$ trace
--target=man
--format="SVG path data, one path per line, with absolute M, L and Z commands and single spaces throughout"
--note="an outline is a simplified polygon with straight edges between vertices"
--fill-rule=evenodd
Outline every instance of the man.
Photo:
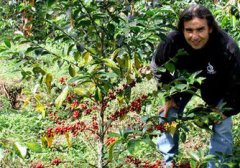
M 229 110 L 220 112 L 223 120 L 215 121 L 213 128 L 213 134 L 210 141 L 210 149 L 209 153 L 219 157 L 223 160 L 218 154 L 218 152 L 231 155 L 232 151 L 233 138 L 232 137 L 232 121 L 231 116 L 237 114 L 240 110 L 240 51 L 237 45 L 231 37 L 225 32 L 219 28 L 212 14 L 208 9 L 201 5 L 193 4 L 183 11 L 180 16 L 177 30 L 169 34 L 164 41 L 161 42 L 153 56 L 151 66 L 153 73 L 159 84 L 168 84 L 176 79 L 176 73 L 165 71 L 159 71 L 159 68 L 170 61 L 175 67 L 175 72 L 186 72 L 191 74 L 196 72 L 200 72 L 199 76 L 205 78 L 201 84 L 195 84 L 194 87 L 200 90 L 202 99 L 211 107 L 217 111 L 219 104 L 225 103 Z M 161 117 L 166 117 L 167 121 L 175 121 L 182 113 L 185 106 L 192 96 L 189 92 L 180 92 L 166 98 L 166 103 L 159 110 Z M 178 132 L 173 135 L 164 132 L 158 139 L 157 145 L 164 157 L 167 167 L 173 163 L 178 151 Z M 176 56 L 178 51 L 183 49 L 186 52 L 172 61 Z M 215 167 L 215 162 L 209 162 L 207 167 Z

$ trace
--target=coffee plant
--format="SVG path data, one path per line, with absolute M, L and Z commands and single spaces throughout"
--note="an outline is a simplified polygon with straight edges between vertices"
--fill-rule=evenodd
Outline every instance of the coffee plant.
M 28 143 L 24 145 L 17 142 L 6 140 L 0 144 L 0 162 L 3 155 L 1 149 L 8 149 L 10 156 L 15 154 L 23 159 L 30 157 L 29 150 L 40 153 L 43 149 L 62 151 L 61 145 L 66 143 L 69 151 L 78 147 L 86 153 L 79 162 L 83 165 L 100 168 L 105 167 L 119 167 L 127 164 L 137 167 L 151 168 L 160 167 L 164 164 L 155 148 L 155 137 L 164 132 L 174 133 L 179 126 L 181 130 L 181 140 L 185 142 L 188 130 L 188 124 L 193 121 L 195 125 L 209 129 L 209 124 L 218 117 L 214 112 L 204 118 L 202 113 L 196 114 L 194 109 L 188 111 L 181 121 L 159 123 L 158 108 L 159 104 L 164 103 L 165 98 L 179 92 L 188 91 L 198 97 L 198 94 L 193 87 L 196 82 L 200 83 L 203 79 L 198 77 L 198 73 L 190 74 L 183 72 L 177 72 L 179 76 L 176 80 L 168 85 L 161 86 L 161 90 L 157 90 L 152 83 L 152 75 L 148 65 L 157 43 L 165 38 L 167 32 L 175 28 L 179 12 L 189 3 L 194 2 L 201 3 L 210 6 L 214 13 L 225 29 L 230 31 L 239 42 L 239 31 L 238 8 L 231 2 L 225 3 L 216 1 L 212 2 L 206 1 L 173 1 L 137 0 L 133 1 L 123 0 L 116 1 L 112 0 L 30 0 L 11 1 L 1 2 L 3 17 L 0 21 L 2 28 L 7 31 L 1 32 L 3 41 L 0 47 L 1 58 L 14 62 L 16 68 L 21 74 L 21 81 L 27 83 L 23 91 L 25 98 L 21 109 L 31 108 L 40 114 L 40 120 L 48 122 L 37 131 L 40 143 Z M 190 158 L 193 158 L 191 162 L 182 160 L 178 163 L 178 167 L 202 166 L 209 160 L 213 158 L 202 153 L 189 153 Z M 50 162 L 35 161 L 31 163 L 31 167 L 36 168 L 55 166 L 66 164 L 70 161 L 55 156 Z M 175 72 L 175 68 L 171 61 L 162 66 L 158 71 L 166 71 Z M 203 112 L 208 108 L 203 105 L 200 107 Z M 139 159 L 144 156 L 149 156 L 150 159 Z M 180 56 L 183 51 L 179 51 L 176 57 Z M 149 83 L 151 88 L 144 86 Z M 240 162 L 235 160 L 234 164 Z M 216 5 L 221 6 L 215 9 Z M 224 19 L 220 19 L 223 15 Z

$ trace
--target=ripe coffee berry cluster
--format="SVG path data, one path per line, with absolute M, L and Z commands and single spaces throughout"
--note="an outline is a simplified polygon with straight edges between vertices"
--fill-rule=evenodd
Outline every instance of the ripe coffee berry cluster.
M 65 83 L 67 79 L 66 77 L 61 77 L 59 80 L 60 85 L 61 84 L 65 84 Z
M 135 167 L 148 168 L 163 168 L 162 163 L 163 165 L 162 161 L 158 160 L 152 163 L 149 163 L 149 161 L 141 161 L 140 159 L 134 158 L 132 157 L 134 156 L 128 156 L 125 158 L 125 162 L 130 163 L 135 165 Z
M 158 124 L 154 126 L 156 131 L 157 130 L 158 130 L 162 132 L 166 132 L 166 129 L 164 124 Z
M 44 165 L 40 162 L 36 162 L 38 163 L 33 163 L 31 166 L 31 168 L 44 168 Z
M 58 122 L 58 126 L 57 126 L 54 128 L 48 128 L 47 131 L 47 136 L 50 137 L 54 137 L 54 135 L 62 135 L 68 132 L 70 132 L 74 135 L 72 136 L 76 136 L 81 132 L 85 130 L 86 130 L 87 127 L 85 123 L 81 121 L 81 123 L 79 120 L 79 122 L 72 124 L 70 124 L 66 125 L 65 122 Z
M 191 166 L 189 162 L 181 162 L 177 164 L 179 168 L 191 168 Z
M 58 158 L 57 158 L 53 160 L 52 159 L 51 165 L 58 165 L 63 162 Z
M 58 115 L 57 117 L 56 112 L 50 112 L 48 115 L 49 119 L 52 120 L 57 121 L 58 119 Z
M 148 98 L 146 97 L 148 96 L 144 95 L 142 96 L 139 98 L 138 98 L 130 103 L 127 107 L 124 107 L 117 111 L 113 114 L 110 117 L 110 119 L 114 121 L 126 115 L 129 111 L 134 112 L 135 110 L 138 114 L 139 113 L 141 109 L 143 99 L 144 100 Z
M 71 101 L 70 108 L 72 112 L 72 118 L 74 119 L 78 119 L 82 114 L 87 115 L 92 114 L 90 113 L 94 110 L 96 110 L 99 109 L 95 106 L 93 106 L 89 108 L 88 107 L 86 103 L 79 103 L 77 99 L 72 100 L 72 97 L 69 95 L 67 98 L 70 103 Z

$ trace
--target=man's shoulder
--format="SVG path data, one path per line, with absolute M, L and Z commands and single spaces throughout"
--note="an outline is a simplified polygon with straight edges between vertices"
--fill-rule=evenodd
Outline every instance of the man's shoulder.
M 220 39 L 218 39 L 221 45 L 222 48 L 223 46 L 223 49 L 227 50 L 231 53 L 235 52 L 234 51 L 234 49 L 236 49 L 238 47 L 236 42 L 234 40 L 226 31 L 222 30 L 218 33 Z
M 184 40 L 184 39 L 181 34 L 181 33 L 177 31 L 173 31 L 169 33 L 168 33 L 166 37 L 166 41 L 170 43 L 178 43 Z
M 180 33 L 177 31 L 172 31 L 168 33 L 167 36 L 168 39 L 172 39 L 179 38 L 180 37 Z

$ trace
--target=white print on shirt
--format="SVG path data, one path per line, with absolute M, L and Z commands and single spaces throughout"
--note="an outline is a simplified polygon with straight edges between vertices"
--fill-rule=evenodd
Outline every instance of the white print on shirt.
M 210 63 L 209 61 L 207 68 L 207 73 L 210 74 L 216 74 L 216 72 L 214 68 Z

